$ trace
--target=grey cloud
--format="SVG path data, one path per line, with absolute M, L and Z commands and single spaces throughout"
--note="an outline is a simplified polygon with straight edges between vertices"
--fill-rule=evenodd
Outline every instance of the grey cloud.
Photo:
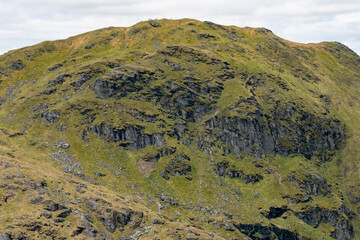
M 299 1 L 277 0 L 270 1 L 264 0 L 243 0 L 239 1 L 231 0 L 214 1 L 208 0 L 185 0 L 181 1 L 169 0 L 75 0 L 12 0 L 5 3 L 0 1 L 0 14 L 1 18 L 0 33 L 0 53 L 16 48 L 37 43 L 46 40 L 53 40 L 67 37 L 87 31 L 109 26 L 128 26 L 150 18 L 193 18 L 201 20 L 209 20 L 220 24 L 241 26 L 265 27 L 270 29 L 281 37 L 294 41 L 301 42 L 339 41 L 343 42 L 360 54 L 360 37 L 359 33 L 360 19 L 360 5 L 353 0 L 305 0 Z

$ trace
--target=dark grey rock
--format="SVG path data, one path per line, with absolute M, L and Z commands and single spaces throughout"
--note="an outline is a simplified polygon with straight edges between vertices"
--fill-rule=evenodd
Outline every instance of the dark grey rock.
M 147 155 L 142 158 L 146 161 L 153 162 L 158 162 L 161 157 L 172 155 L 176 150 L 176 148 L 172 147 L 166 147 L 159 149 L 156 154 Z
M 54 219 L 52 220 L 56 223 L 61 223 L 65 221 L 64 219 Z
M 93 48 L 95 45 L 96 44 L 92 43 L 90 44 L 85 46 L 85 49 L 89 50 Z
M 198 38 L 201 39 L 207 39 L 212 38 L 210 39 L 215 39 L 215 36 L 210 34 L 204 33 L 200 33 L 202 34 L 198 34 Z
M 164 178 L 165 180 L 169 180 L 170 178 L 168 174 L 168 173 L 164 170 L 160 172 L 160 176 Z
M 221 30 L 225 30 L 227 29 L 222 26 L 218 24 L 208 21 L 204 21 L 204 24 L 214 30 L 220 29 Z
M 56 93 L 57 90 L 54 88 L 46 90 L 45 90 L 40 94 L 49 95 Z
M 0 234 L 0 240 L 12 240 L 12 238 L 10 234 L 3 232 L 1 233 Z
M 55 64 L 55 65 L 51 67 L 47 70 L 52 71 L 53 71 L 63 66 L 63 64 Z
M 281 217 L 283 214 L 289 210 L 286 205 L 281 207 L 270 207 L 269 211 L 260 213 L 267 218 L 269 219 Z
M 244 174 L 242 170 L 233 169 L 235 168 L 231 166 L 230 166 L 228 162 L 224 161 L 217 163 L 215 167 L 215 172 L 220 176 L 227 176 L 230 178 L 238 178 L 243 179 L 246 184 L 251 183 L 253 184 L 262 180 L 263 178 L 263 176 L 259 174 Z
M 67 130 L 68 127 L 67 126 L 65 123 L 62 123 L 58 125 L 57 124 L 56 129 L 59 131 L 63 131 Z
M 128 224 L 129 220 L 130 222 L 130 217 L 132 213 L 133 212 L 129 209 L 128 208 L 125 212 L 119 213 L 118 212 L 116 219 L 117 217 L 117 222 L 119 223 L 121 227 L 123 227 Z
M 317 174 L 313 173 L 309 172 L 311 173 L 306 174 L 305 177 L 299 177 L 294 173 L 289 174 L 288 178 L 290 182 L 294 183 L 294 184 L 297 188 L 301 189 L 306 193 L 310 195 L 318 196 L 319 195 L 325 196 L 332 192 L 331 187 L 324 178 Z
M 85 235 L 89 237 L 93 237 L 93 238 L 97 236 L 97 230 L 93 229 L 85 229 L 84 232 Z
M 230 231 L 235 231 L 235 228 L 233 224 L 225 224 L 225 228 L 224 226 L 225 230 Z
M 128 93 L 137 92 L 141 90 L 151 81 L 155 80 L 155 78 L 151 76 L 155 74 L 154 73 L 144 69 L 140 68 L 114 68 L 112 72 L 105 74 L 104 78 L 98 78 L 91 86 L 100 99 L 105 99 L 113 97 L 119 99 L 127 95 Z
M 41 115 L 41 116 L 43 120 L 44 121 L 48 123 L 54 123 L 60 120 L 60 115 L 59 111 L 55 110 L 48 110 L 44 111 Z
M 231 150 L 237 155 L 244 152 L 256 158 L 264 157 L 266 154 L 271 155 L 279 154 L 282 156 L 287 156 L 294 153 L 300 154 L 309 159 L 315 155 L 324 161 L 330 160 L 335 150 L 339 150 L 343 148 L 345 143 L 345 126 L 341 124 L 338 120 L 324 119 L 315 116 L 301 110 L 297 110 L 293 106 L 287 105 L 281 107 L 279 102 L 273 111 L 271 116 L 263 113 L 263 110 L 255 98 L 241 99 L 238 104 L 249 105 L 258 109 L 250 115 L 247 111 L 239 112 L 239 115 L 243 115 L 247 117 L 235 117 L 217 116 L 205 122 L 209 132 L 207 135 L 221 141 L 223 144 L 217 147 Z M 206 149 L 206 144 L 200 137 L 197 142 L 199 149 Z M 236 111 L 242 111 L 241 109 Z
M 158 219 L 152 219 L 152 223 L 154 224 L 163 225 L 164 223 L 164 222 Z
M 74 237 L 81 234 L 83 232 L 85 232 L 83 231 L 87 228 L 81 227 L 77 227 L 77 230 L 76 228 L 71 236 Z
M 151 146 L 162 146 L 165 142 L 162 134 L 158 133 L 150 134 L 146 134 L 139 128 L 132 126 L 127 126 L 122 129 L 116 129 L 111 126 L 107 124 L 102 123 L 91 127 L 92 132 L 96 136 L 103 136 L 108 138 L 112 142 L 119 142 L 121 146 L 126 148 L 129 150 L 138 150 L 150 145 Z
M 302 220 L 306 223 L 315 228 L 316 228 L 322 223 L 329 223 L 336 228 L 331 234 L 332 237 L 338 240 L 342 240 L 351 239 L 355 236 L 355 231 L 353 226 L 350 220 L 352 215 L 347 212 L 347 215 L 344 211 L 345 208 L 343 207 L 338 210 L 330 210 L 325 208 L 317 207 L 309 207 L 301 212 L 294 212 L 294 215 Z M 345 213 L 346 217 L 343 215 Z
M 149 20 L 149 24 L 153 27 L 161 27 L 161 25 L 157 22 L 153 20 Z
M 15 61 L 11 64 L 10 69 L 19 71 L 25 68 L 27 66 L 21 61 L 23 60 L 18 60 L 16 61 Z
M 352 193 L 348 193 L 346 194 L 351 204 L 356 204 L 360 202 L 360 197 L 356 196 Z
M 82 167 L 79 163 L 74 161 L 72 154 L 69 152 L 64 152 L 62 149 L 52 154 L 53 160 L 55 162 L 56 162 L 60 163 L 63 168 L 65 172 L 71 173 L 78 176 L 79 177 L 83 177 L 83 174 L 81 173 Z
M 187 127 L 185 125 L 179 124 L 175 124 L 175 128 L 174 130 L 176 131 L 174 131 L 176 135 L 178 140 L 183 138 L 186 130 L 187 130 Z
M 65 139 L 62 139 L 56 143 L 56 146 L 63 149 L 68 149 L 70 148 L 70 144 L 67 143 Z
M 70 85 L 74 86 L 72 87 L 77 87 L 77 88 L 82 86 L 85 82 L 89 81 L 92 77 L 92 74 L 86 73 L 82 73 L 81 72 L 80 77 L 77 81 L 71 83 Z
M 99 172 L 95 172 L 95 175 L 98 177 L 103 177 L 107 175 L 104 173 Z
M 68 217 L 71 213 L 71 210 L 66 210 L 57 215 L 57 217 L 64 218 Z
M 41 217 L 42 216 L 48 219 L 51 218 L 52 218 L 52 213 L 46 212 L 48 211 L 44 211 L 41 213 Z
M 287 199 L 290 204 L 306 203 L 310 201 L 313 201 L 313 198 L 310 196 L 306 194 L 296 194 L 292 196 L 287 195 L 281 196 L 285 199 Z
M 43 208 L 46 210 L 51 211 L 56 211 L 60 210 L 67 209 L 66 207 L 62 205 L 57 203 L 51 202 L 47 208 Z
M 165 196 L 163 193 L 160 197 L 160 200 L 165 204 L 172 206 L 180 206 L 179 201 L 176 197 L 176 199 L 171 197 Z
M 55 80 L 50 80 L 48 83 L 49 86 L 54 86 L 63 84 L 65 82 L 66 78 L 70 78 L 72 76 L 69 74 L 61 74 L 63 75 L 59 75 Z
M 299 235 L 298 234 L 285 229 L 278 228 L 278 227 L 272 224 L 269 226 L 263 226 L 259 224 L 234 224 L 234 225 L 239 231 L 252 239 L 259 239 L 257 236 L 260 234 L 262 237 L 261 239 L 269 239 L 290 240 L 304 240 L 307 238 L 304 238 Z M 275 234 L 276 238 L 273 238 Z
M 191 145 L 191 140 L 188 138 L 186 138 L 183 142 L 184 145 L 187 146 Z
M 185 161 L 187 161 L 191 160 L 189 158 L 185 155 L 187 159 L 184 158 L 183 155 L 178 155 L 178 156 L 172 159 L 169 164 L 165 166 L 165 168 L 160 174 L 163 178 L 167 180 L 169 179 L 169 175 L 174 176 L 181 176 L 188 175 L 191 171 L 192 169 L 190 164 Z M 191 178 L 188 178 L 188 180 L 191 180 Z
M 138 29 L 131 29 L 130 34 L 129 32 L 130 36 L 132 36 L 140 32 L 140 30 Z
M 41 202 L 43 198 L 40 196 L 38 196 L 29 200 L 29 203 L 34 204 L 36 204 Z

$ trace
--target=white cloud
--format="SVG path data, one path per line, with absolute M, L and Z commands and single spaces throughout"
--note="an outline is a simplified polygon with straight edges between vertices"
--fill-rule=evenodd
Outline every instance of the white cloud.
M 290 0 L 275 0 L 271 1 L 263 0 L 224 0 L 220 1 L 210 0 L 185 0 L 181 1 L 169 0 L 53 0 L 13 0 L 0 2 L 0 54 L 12 49 L 34 44 L 46 40 L 53 40 L 67 37 L 87 31 L 109 26 L 128 26 L 150 18 L 193 18 L 201 20 L 209 20 L 221 24 L 229 25 L 261 27 L 265 27 L 270 29 L 281 37 L 298 42 L 341 41 L 360 54 L 360 4 L 353 0 L 304 0 L 300 1 Z

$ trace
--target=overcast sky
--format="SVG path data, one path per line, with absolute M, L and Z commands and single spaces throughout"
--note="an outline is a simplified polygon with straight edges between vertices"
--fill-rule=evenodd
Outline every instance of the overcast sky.
M 273 31 L 276 35 L 292 41 L 305 43 L 327 41 L 338 41 L 344 43 L 360 55 L 360 0 L 354 0 L 223 0 L 217 1 L 209 0 L 100 0 L 0 0 L 0 55 L 10 50 L 35 44 L 47 40 L 55 40 L 65 38 L 88 31 L 110 26 L 130 26 L 140 21 L 151 19 L 170 18 L 177 19 L 186 17 L 201 20 L 206 20 L 225 25 L 235 25 L 241 27 L 264 27 Z

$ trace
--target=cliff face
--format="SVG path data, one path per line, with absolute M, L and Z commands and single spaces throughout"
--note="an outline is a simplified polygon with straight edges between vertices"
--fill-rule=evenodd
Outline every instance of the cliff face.
M 360 198 L 358 182 L 360 131 L 359 125 L 360 57 L 340 43 L 299 44 L 280 39 L 267 29 L 240 28 L 187 19 L 173 21 L 165 20 L 141 22 L 129 28 L 109 28 L 87 33 L 64 40 L 44 43 L 10 52 L 0 57 L 0 155 L 1 172 L 0 193 L 0 239 L 241 239 L 357 239 L 360 230 L 358 216 Z

